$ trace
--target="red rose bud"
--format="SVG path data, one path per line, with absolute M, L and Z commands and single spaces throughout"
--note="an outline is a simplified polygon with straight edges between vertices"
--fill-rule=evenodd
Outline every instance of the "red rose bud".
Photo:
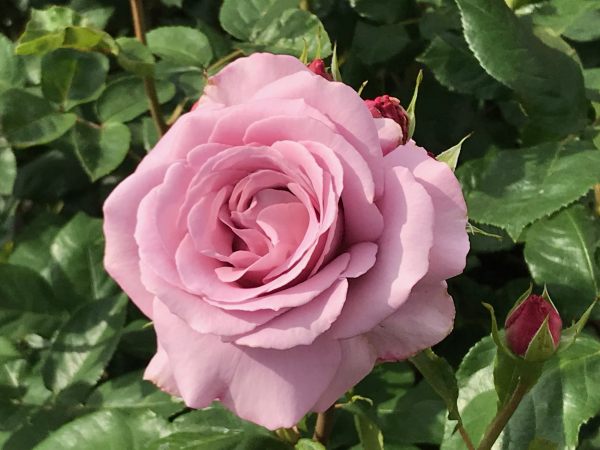
M 400 125 L 402 132 L 402 139 L 401 143 L 405 145 L 408 140 L 408 133 L 409 121 L 407 112 L 401 105 L 399 99 L 386 95 L 377 97 L 373 100 L 365 100 L 366 105 L 374 118 L 388 118 L 393 120 Z
M 509 314 L 505 323 L 506 339 L 509 347 L 516 355 L 525 356 L 529 348 L 532 341 L 544 323 L 545 321 L 552 339 L 553 348 L 550 354 L 554 353 L 559 343 L 562 327 L 562 321 L 559 314 L 552 303 L 541 296 L 531 294 Z
M 307 65 L 308 69 L 312 71 L 314 73 L 321 76 L 329 81 L 333 81 L 333 79 L 332 75 L 327 72 L 325 65 L 322 59 L 316 59 L 311 62 L 311 63 Z

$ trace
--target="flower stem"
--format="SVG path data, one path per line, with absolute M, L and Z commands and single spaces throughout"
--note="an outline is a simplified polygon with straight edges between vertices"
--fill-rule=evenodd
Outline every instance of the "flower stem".
M 478 450 L 490 450 L 493 445 L 513 414 L 523 398 L 525 394 L 529 391 L 531 384 L 525 382 L 521 379 L 518 383 L 508 402 L 503 405 L 487 428 L 483 438 L 478 446 Z
M 205 70 L 209 73 L 210 73 L 217 70 L 230 61 L 243 54 L 242 50 L 238 49 L 237 49 L 221 58 L 211 65 Z
M 334 420 L 334 408 L 333 406 L 324 412 L 318 413 L 317 420 L 313 437 L 313 440 L 317 441 L 324 445 L 326 445 L 330 435 L 333 428 Z
M 146 95 L 148 99 L 151 115 L 155 126 L 160 136 L 164 135 L 168 128 L 160 112 L 160 105 L 158 100 L 154 78 L 151 76 L 146 76 L 143 78 Z M 146 45 L 145 28 L 143 14 L 143 7 L 142 0 L 130 0 L 130 4 L 132 15 L 134 30 L 136 38 L 143 44 Z
M 475 447 L 470 437 L 461 421 L 459 421 L 458 424 L 458 429 L 459 433 L 465 444 L 468 450 L 475 450 Z

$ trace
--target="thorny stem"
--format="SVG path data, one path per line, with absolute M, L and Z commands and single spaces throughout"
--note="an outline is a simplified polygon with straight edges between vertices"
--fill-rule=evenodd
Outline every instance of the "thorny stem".
M 317 420 L 313 437 L 313 440 L 319 442 L 325 446 L 333 429 L 335 408 L 333 406 L 324 412 L 318 413 Z
M 503 405 L 487 428 L 483 438 L 478 446 L 478 450 L 490 450 L 493 445 L 515 411 L 523 398 L 531 386 L 530 384 L 525 382 L 521 379 L 518 383 L 515 389 L 507 403 Z
M 150 75 L 143 78 L 146 95 L 148 99 L 151 115 L 156 128 L 160 136 L 164 135 L 168 128 L 160 112 L 160 105 L 158 100 L 154 78 Z M 132 15 L 134 30 L 136 38 L 143 44 L 146 44 L 145 28 L 143 16 L 143 9 L 142 0 L 130 0 L 130 4 Z

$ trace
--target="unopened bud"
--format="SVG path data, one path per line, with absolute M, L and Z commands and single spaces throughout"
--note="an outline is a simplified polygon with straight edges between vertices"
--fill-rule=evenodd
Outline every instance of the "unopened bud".
M 371 100 L 365 100 L 366 105 L 374 118 L 388 118 L 393 120 L 400 125 L 402 132 L 402 137 L 401 144 L 405 144 L 408 140 L 408 135 L 409 121 L 407 112 L 401 105 L 399 99 L 387 95 L 383 95 Z
M 307 65 L 308 69 L 312 71 L 314 73 L 321 76 L 329 81 L 333 81 L 333 77 L 332 76 L 326 69 L 325 62 L 321 59 L 316 59 L 311 62 L 311 63 Z
M 558 312 L 550 300 L 538 295 L 531 294 L 508 314 L 505 324 L 506 338 L 508 345 L 512 352 L 520 356 L 527 357 L 538 360 L 551 356 L 556 350 L 559 344 L 562 327 L 562 321 Z

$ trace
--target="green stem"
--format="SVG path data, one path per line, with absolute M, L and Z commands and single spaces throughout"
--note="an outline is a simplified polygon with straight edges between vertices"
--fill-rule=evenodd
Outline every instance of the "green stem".
M 209 73 L 213 72 L 220 68 L 227 63 L 232 60 L 238 57 L 238 56 L 242 56 L 243 54 L 242 50 L 238 49 L 237 49 L 221 58 L 207 68 L 206 71 Z
M 469 435 L 464 427 L 463 423 L 459 420 L 457 428 L 461 437 L 465 443 L 466 446 L 468 450 L 475 450 L 475 447 Z
M 487 428 L 483 438 L 478 446 L 478 450 L 490 450 L 502 431 L 505 427 L 525 395 L 529 390 L 531 386 L 530 384 L 525 382 L 521 379 L 518 383 L 508 402 L 503 405 Z
M 160 136 L 164 135 L 168 128 L 160 112 L 160 105 L 157 94 L 154 79 L 152 76 L 145 76 L 143 80 L 144 82 L 144 86 L 149 105 L 151 116 L 155 126 Z M 136 38 L 143 44 L 146 45 L 145 26 L 143 16 L 143 7 L 142 0 L 130 0 L 130 4 L 132 15 L 134 30 Z
M 329 409 L 322 413 L 318 413 L 317 420 L 313 437 L 313 440 L 319 442 L 325 446 L 326 445 L 332 431 L 334 422 L 334 415 L 335 409 L 333 405 Z

